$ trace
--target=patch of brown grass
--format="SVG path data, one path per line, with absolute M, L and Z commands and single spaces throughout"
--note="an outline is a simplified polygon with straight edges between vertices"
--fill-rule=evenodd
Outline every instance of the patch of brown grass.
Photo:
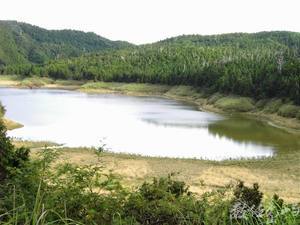
M 3 122 L 7 129 L 10 130 L 11 130 L 23 127 L 23 125 L 15 121 L 11 120 L 7 118 L 3 118 Z
M 250 185 L 254 183 L 259 183 L 266 198 L 270 198 L 275 193 L 279 195 L 288 202 L 300 202 L 300 177 L 297 173 L 298 168 L 297 165 L 286 165 L 286 161 L 278 160 L 273 162 L 273 160 L 233 161 L 216 162 L 190 159 L 178 159 L 164 158 L 146 157 L 130 155 L 109 153 L 103 153 L 99 160 L 95 155 L 92 149 L 76 148 L 65 148 L 61 150 L 61 155 L 59 159 L 60 163 L 65 162 L 74 163 L 80 165 L 90 164 L 93 165 L 103 165 L 106 172 L 111 170 L 122 178 L 122 183 L 128 187 L 134 187 L 147 180 L 149 181 L 153 177 L 157 177 L 166 176 L 171 173 L 176 173 L 175 178 L 186 182 L 190 187 L 191 191 L 199 194 L 232 184 L 238 183 L 238 180 L 243 180 L 246 184 Z M 293 157 L 299 157 L 298 153 Z

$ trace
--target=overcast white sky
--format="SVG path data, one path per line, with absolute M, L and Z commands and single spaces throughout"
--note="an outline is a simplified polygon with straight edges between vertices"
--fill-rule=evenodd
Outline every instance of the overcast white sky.
M 16 20 L 33 24 L 49 29 L 74 29 L 86 31 L 92 31 L 100 35 L 113 40 L 125 40 L 137 44 L 153 42 L 169 37 L 184 34 L 213 34 L 235 32 L 253 32 L 267 30 L 279 30 L 300 31 L 300 0 L 0 0 L 0 20 Z

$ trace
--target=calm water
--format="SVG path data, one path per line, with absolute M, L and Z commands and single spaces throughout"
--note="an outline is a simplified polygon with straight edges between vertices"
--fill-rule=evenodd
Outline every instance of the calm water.
M 153 97 L 134 97 L 108 94 L 98 95 L 93 95 L 70 91 L 58 90 L 36 90 L 0 88 L 0 100 L 7 108 L 7 117 L 23 124 L 23 128 L 10 131 L 9 136 L 32 140 L 47 140 L 65 144 L 72 147 L 79 146 L 100 146 L 102 141 L 110 151 L 132 153 L 153 156 L 159 156 L 193 158 L 202 158 L 214 160 L 219 160 L 232 158 L 273 156 L 282 152 L 295 149 L 300 146 L 299 138 L 283 131 L 258 121 L 236 117 L 225 117 L 211 113 L 198 111 L 194 106 L 171 100 Z

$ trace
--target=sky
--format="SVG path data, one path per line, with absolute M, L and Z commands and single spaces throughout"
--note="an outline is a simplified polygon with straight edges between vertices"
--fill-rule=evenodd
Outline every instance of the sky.
M 238 32 L 252 32 L 276 30 L 284 30 L 300 32 L 300 0 L 25 0 L 0 0 L 0 20 L 16 20 L 21 22 L 25 22 L 49 29 L 73 29 L 96 33 L 112 40 L 123 40 L 138 44 L 150 43 L 174 36 L 185 34 L 214 34 Z

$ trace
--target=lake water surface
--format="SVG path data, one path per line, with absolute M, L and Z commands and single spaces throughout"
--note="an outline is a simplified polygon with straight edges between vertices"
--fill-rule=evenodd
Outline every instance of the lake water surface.
M 108 150 L 115 152 L 133 153 L 150 156 L 197 158 L 216 160 L 256 157 L 266 157 L 297 149 L 300 145 L 298 137 L 259 121 L 233 116 L 221 116 L 216 114 L 198 111 L 195 106 L 172 100 L 155 97 L 135 97 L 111 94 L 87 94 L 74 91 L 41 89 L 35 90 L 7 88 L 0 88 L 0 100 L 6 108 L 8 118 L 22 123 L 25 127 L 8 132 L 9 136 L 32 140 L 47 140 L 64 144 L 71 147 L 88 146 L 99 146 L 105 143 Z

